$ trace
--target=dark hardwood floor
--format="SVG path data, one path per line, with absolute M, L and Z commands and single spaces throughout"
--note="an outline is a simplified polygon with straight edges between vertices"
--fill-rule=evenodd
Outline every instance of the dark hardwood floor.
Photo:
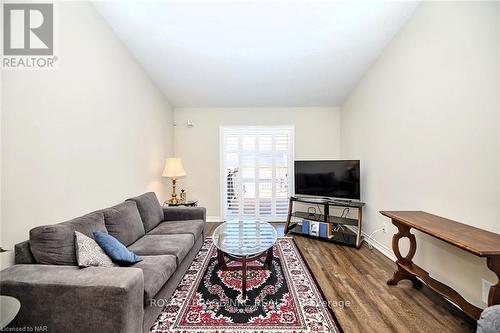
M 372 332 L 454 332 L 475 332 L 475 323 L 470 320 L 451 304 L 435 294 L 425 286 L 419 290 L 415 290 L 409 281 L 401 281 L 398 286 L 389 286 L 385 283 L 392 275 L 395 269 L 395 264 L 389 259 L 375 249 L 371 250 L 365 244 L 358 250 L 352 248 L 298 236 L 294 236 L 297 245 L 300 249 L 330 304 L 347 305 L 332 307 L 342 327 L 346 333 L 357 332 L 367 333 Z M 211 235 L 218 223 L 206 223 L 206 236 Z M 284 224 L 274 224 L 280 236 L 283 236 Z

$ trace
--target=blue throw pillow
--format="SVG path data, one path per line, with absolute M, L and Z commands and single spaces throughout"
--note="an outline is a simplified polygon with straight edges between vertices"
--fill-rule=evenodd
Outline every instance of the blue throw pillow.
M 93 234 L 95 240 L 99 245 L 106 253 L 112 260 L 117 262 L 120 264 L 133 264 L 143 260 L 143 258 L 135 254 L 126 248 L 122 243 L 112 236 L 106 233 L 99 231 L 94 231 Z

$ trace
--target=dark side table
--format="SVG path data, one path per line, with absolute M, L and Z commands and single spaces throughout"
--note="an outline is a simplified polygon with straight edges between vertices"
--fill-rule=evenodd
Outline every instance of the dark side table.
M 164 206 L 173 207 L 181 206 L 192 207 L 197 207 L 198 201 L 199 200 L 188 200 L 184 202 L 179 202 L 174 204 L 167 201 L 164 204 Z

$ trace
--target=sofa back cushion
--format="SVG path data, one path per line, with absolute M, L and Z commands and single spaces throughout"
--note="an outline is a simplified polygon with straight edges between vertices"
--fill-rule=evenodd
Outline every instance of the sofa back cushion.
M 137 205 L 144 227 L 145 231 L 148 232 L 157 226 L 161 222 L 164 220 L 164 215 L 163 210 L 154 192 L 149 192 L 133 198 L 127 199 L 127 201 L 134 201 Z
M 138 210 L 137 205 L 134 201 L 126 201 L 115 206 L 103 210 L 106 229 L 107 229 L 108 233 L 117 239 L 126 246 L 130 245 L 145 234 L 144 227 Z
M 93 231 L 99 231 L 106 232 L 104 220 L 104 216 L 102 212 L 93 212 L 88 214 L 59 224 L 39 226 L 30 230 L 30 248 L 36 262 L 40 264 L 63 265 L 77 266 L 74 235 L 74 230 L 92 238 L 93 236 Z

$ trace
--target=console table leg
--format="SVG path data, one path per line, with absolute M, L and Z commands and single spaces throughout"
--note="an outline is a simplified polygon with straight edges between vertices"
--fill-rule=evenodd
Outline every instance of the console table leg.
M 414 256 L 416 252 L 416 240 L 414 235 L 409 232 L 411 228 L 405 225 L 399 224 L 397 221 L 393 220 L 393 224 L 398 228 L 398 232 L 393 236 L 392 243 L 392 248 L 395 255 L 397 259 L 396 263 L 397 265 L 397 270 L 391 279 L 387 281 L 387 285 L 396 285 L 400 281 L 406 279 L 411 280 L 414 286 L 418 287 L 422 285 L 422 282 L 419 280 L 412 274 L 401 268 L 399 264 L 411 264 Z M 399 247 L 399 240 L 404 237 L 408 237 L 410 244 L 410 248 L 407 255 L 404 258 L 401 254 Z
M 498 256 L 487 257 L 487 264 L 488 268 L 494 272 L 497 276 L 498 280 L 496 284 L 490 287 L 490 289 L 488 299 L 488 306 L 499 304 L 500 304 L 500 257 Z
M 388 285 L 396 285 L 402 280 L 408 280 L 412 281 L 413 286 L 417 288 L 421 287 L 424 284 L 413 275 L 403 270 L 398 266 L 398 270 L 394 272 L 393 277 L 389 280 L 387 282 Z

